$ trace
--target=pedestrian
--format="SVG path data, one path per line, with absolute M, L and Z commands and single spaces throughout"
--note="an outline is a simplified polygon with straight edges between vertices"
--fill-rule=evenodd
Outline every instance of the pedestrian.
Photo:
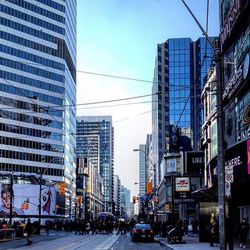
M 228 245 L 229 249 L 229 250 L 233 250 L 234 248 L 234 229 L 231 217 L 229 215 L 226 219 L 226 244 Z
M 50 226 L 50 222 L 47 220 L 46 219 L 45 226 L 45 231 L 47 234 L 48 236 L 49 234 Z
M 246 219 L 247 218 L 243 218 L 239 226 L 238 233 L 239 231 L 240 247 L 246 248 L 247 238 L 249 231 L 249 224 Z
M 211 213 L 209 228 L 210 240 L 210 246 L 213 247 L 216 242 L 217 232 L 217 220 L 214 214 L 215 213 Z
M 91 228 L 90 227 L 90 223 L 88 221 L 86 224 L 86 234 L 89 234 Z
M 28 219 L 26 226 L 25 224 L 24 233 L 24 237 L 25 237 L 27 241 L 27 245 L 31 245 L 33 241 L 31 240 L 30 239 L 30 238 L 32 234 L 32 225 L 29 218 Z
M 178 220 L 176 224 L 176 235 L 178 239 L 179 243 L 182 243 L 182 239 L 184 231 L 183 221 L 182 220 Z
M 195 218 L 192 222 L 192 232 L 194 236 L 197 236 L 198 232 L 198 222 Z

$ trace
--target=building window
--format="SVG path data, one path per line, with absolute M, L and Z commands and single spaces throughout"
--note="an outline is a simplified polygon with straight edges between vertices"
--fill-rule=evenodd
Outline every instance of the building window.
M 217 122 L 214 122 L 211 126 L 211 158 L 215 157 L 217 154 Z

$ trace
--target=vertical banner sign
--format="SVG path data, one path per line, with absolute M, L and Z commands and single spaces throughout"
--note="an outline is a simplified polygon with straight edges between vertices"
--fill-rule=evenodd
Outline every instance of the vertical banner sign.
M 247 143 L 247 149 L 248 155 L 247 153 L 248 157 L 248 173 L 250 176 L 250 140 L 248 140 Z

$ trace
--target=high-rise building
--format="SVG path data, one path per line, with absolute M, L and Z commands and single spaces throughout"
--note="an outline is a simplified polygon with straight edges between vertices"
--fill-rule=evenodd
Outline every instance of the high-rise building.
M 119 217 L 120 217 L 121 211 L 121 183 L 120 179 L 118 175 L 114 175 L 114 198 L 115 212 L 114 214 Z
M 96 167 L 101 175 L 103 179 L 104 193 L 105 211 L 113 212 L 113 197 L 114 179 L 113 181 L 114 175 L 114 131 L 112 125 L 112 116 L 81 116 L 77 118 L 77 147 L 76 152 L 79 157 L 86 157 L 90 159 Z
M 145 144 L 141 144 L 140 146 L 139 144 L 139 191 L 140 197 L 143 197 L 146 193 L 146 182 L 147 178 L 146 167 L 146 150 L 145 152 L 146 147 Z
M 158 184 L 161 179 L 159 168 L 159 164 L 165 152 L 169 150 L 170 135 L 172 132 L 171 124 L 179 128 L 183 135 L 190 139 L 189 143 L 191 148 L 197 150 L 200 145 L 200 130 L 203 118 L 200 101 L 200 94 L 202 89 L 205 76 L 211 64 L 213 53 L 210 45 L 206 42 L 205 38 L 200 38 L 194 42 L 189 38 L 177 38 L 175 39 L 169 39 L 165 42 L 157 45 L 157 55 L 155 65 L 152 92 L 155 93 L 160 92 L 160 95 L 153 95 L 152 110 L 152 152 L 153 162 L 157 163 L 156 174 L 156 179 Z M 185 147 L 189 145 L 182 145 Z
M 37 0 L 33 1 L 24 1 L 8 0 L 0 2 L 0 110 L 0 171 L 12 171 L 20 173 L 41 173 L 51 180 L 65 182 L 66 196 L 64 211 L 67 216 L 71 206 L 69 197 L 74 197 L 76 164 L 75 148 L 76 118 L 76 111 L 75 107 L 76 101 L 76 0 L 54 1 Z
M 131 216 L 130 205 L 131 207 L 130 198 L 130 190 L 128 189 L 123 185 L 121 185 L 121 216 L 127 219 L 128 218 L 132 217 Z
M 93 219 L 97 219 L 100 212 L 102 212 L 104 208 L 103 185 L 103 179 L 100 174 L 96 168 L 89 159 L 85 158 L 87 161 L 88 172 L 88 176 L 86 176 L 86 185 L 85 202 L 84 200 L 85 208 L 85 219 L 89 220 Z

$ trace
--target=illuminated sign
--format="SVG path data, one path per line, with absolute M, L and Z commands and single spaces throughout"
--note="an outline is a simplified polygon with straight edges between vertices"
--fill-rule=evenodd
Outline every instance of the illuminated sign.
M 240 66 L 238 70 L 237 70 L 235 74 L 231 79 L 225 88 L 223 94 L 223 99 L 224 101 L 227 97 L 229 99 L 233 94 L 239 86 L 242 81 L 242 66 Z
M 190 192 L 190 178 L 188 177 L 176 177 L 175 181 L 176 183 L 176 192 Z
M 13 217 L 22 216 L 26 215 L 27 216 L 38 216 L 39 212 L 39 185 L 25 184 L 13 184 Z M 55 187 L 42 186 L 41 201 L 41 214 L 45 216 L 56 216 L 56 199 L 57 201 L 56 191 Z M 6 197 L 9 197 L 10 188 L 10 184 L 1 184 L 0 187 L 1 198 L 0 207 L 0 214 L 4 217 L 9 216 L 10 211 L 8 198 L 7 200 Z
M 200 151 L 193 151 L 189 152 L 185 152 L 185 173 L 188 174 L 202 174 L 204 170 L 204 153 Z
M 226 17 L 224 21 L 224 25 L 222 29 L 220 34 L 221 48 L 223 48 L 224 44 L 230 37 L 233 29 L 241 13 L 241 9 L 243 8 L 247 1 L 245 0 L 234 0 L 234 2 Z

